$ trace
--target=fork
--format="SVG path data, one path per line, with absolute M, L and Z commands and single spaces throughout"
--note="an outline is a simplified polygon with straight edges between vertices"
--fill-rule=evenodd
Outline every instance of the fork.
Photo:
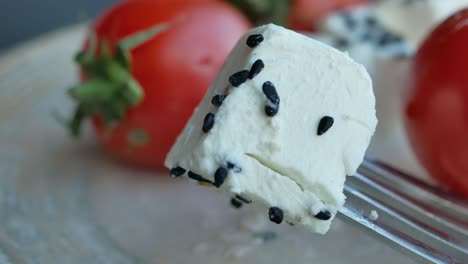
M 347 179 L 344 190 L 347 200 L 338 217 L 347 222 L 357 226 L 420 263 L 468 263 L 468 202 L 457 199 L 444 192 L 391 168 L 372 160 L 366 159 L 359 168 L 357 174 Z

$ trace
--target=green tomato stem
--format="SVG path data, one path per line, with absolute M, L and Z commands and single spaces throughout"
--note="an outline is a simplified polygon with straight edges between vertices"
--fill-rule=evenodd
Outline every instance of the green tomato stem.
M 122 121 L 125 117 L 128 108 L 137 106 L 143 99 L 144 95 L 143 90 L 137 80 L 135 80 L 131 74 L 131 50 L 148 41 L 169 28 L 169 23 L 163 23 L 135 33 L 123 39 L 117 45 L 113 55 L 106 39 L 100 41 L 99 46 L 95 32 L 90 32 L 88 36 L 89 46 L 87 50 L 78 53 L 75 57 L 75 62 L 82 68 L 88 79 L 87 81 L 80 83 L 69 88 L 69 95 L 77 104 L 73 117 L 68 123 L 68 126 L 72 135 L 78 136 L 80 131 L 81 125 L 86 118 L 98 115 L 101 116 L 107 125 L 116 122 Z M 98 45 L 100 49 L 100 56 L 96 57 Z

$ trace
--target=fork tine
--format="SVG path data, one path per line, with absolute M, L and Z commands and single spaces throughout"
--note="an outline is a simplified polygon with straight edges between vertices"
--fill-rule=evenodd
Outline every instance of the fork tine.
M 440 217 L 437 211 L 431 207 L 427 206 L 421 206 L 419 201 L 411 200 L 404 196 L 398 194 L 388 188 L 373 181 L 360 174 L 358 174 L 347 182 L 352 186 L 364 194 L 370 196 L 379 201 L 387 201 L 388 206 L 391 208 L 395 208 L 406 218 L 410 219 L 414 222 L 423 227 L 428 231 L 452 244 L 468 254 L 468 230 L 461 226 L 455 221 L 453 222 L 442 217 Z
M 464 218 L 466 208 L 452 201 L 446 202 L 440 197 L 421 186 L 413 186 L 414 184 L 404 179 L 400 181 L 399 176 L 382 168 L 376 169 L 371 162 L 366 161 L 361 167 L 357 175 L 348 179 L 346 183 L 344 192 L 347 197 L 346 203 L 339 215 L 343 220 L 356 224 L 373 235 L 384 240 L 397 249 L 409 255 L 414 259 L 423 263 L 464 263 L 468 258 L 468 230 L 464 227 L 468 218 Z M 378 211 L 380 218 L 373 220 L 367 216 L 373 210 Z M 398 186 L 403 183 L 407 185 L 402 192 L 396 192 Z M 406 190 L 416 190 L 416 194 L 403 195 Z M 451 212 L 450 210 L 462 209 L 455 213 Z M 444 217 L 439 217 L 438 213 L 442 213 Z M 423 200 L 430 196 L 429 201 Z
M 448 263 L 463 264 L 462 260 L 467 258 L 468 255 L 458 251 L 430 235 L 427 234 L 422 228 L 411 222 L 405 219 L 400 215 L 382 204 L 373 200 L 352 187 L 345 185 L 345 194 L 347 198 L 346 204 L 340 211 L 339 217 L 343 220 L 349 223 L 354 224 L 374 236 L 382 240 L 397 250 L 409 256 L 413 259 L 421 263 Z M 379 214 L 379 218 L 375 220 L 370 219 L 367 213 L 372 210 L 376 210 Z
M 404 194 L 410 197 L 414 200 L 418 200 L 430 205 L 434 208 L 436 208 L 441 212 L 443 212 L 442 216 L 446 216 L 453 220 L 462 220 L 461 223 L 468 230 L 468 203 L 452 197 L 429 185 L 413 178 L 393 169 L 368 160 L 365 160 L 361 165 L 359 169 L 360 173 L 377 182 L 389 187 L 394 190 L 399 190 L 399 194 Z

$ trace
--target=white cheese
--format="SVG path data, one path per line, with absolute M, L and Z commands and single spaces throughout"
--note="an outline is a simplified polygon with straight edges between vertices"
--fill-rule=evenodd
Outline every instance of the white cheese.
M 373 210 L 372 209 L 368 216 L 370 220 L 373 220 L 374 221 L 378 219 L 379 217 L 379 215 L 377 211 Z
M 254 202 L 264 209 L 265 217 L 269 216 L 271 221 L 303 225 L 314 232 L 324 233 L 329 229 L 331 221 L 344 202 L 343 187 L 346 176 L 354 174 L 363 157 L 376 126 L 375 103 L 370 77 L 363 66 L 355 62 L 347 55 L 331 47 L 289 30 L 271 24 L 248 31 L 241 39 L 228 58 L 225 64 L 168 155 L 165 163 L 168 168 L 176 168 L 177 175 L 182 174 L 181 168 L 201 176 L 199 180 L 218 183 L 220 189 Z M 259 74 L 235 87 L 228 81 L 234 73 L 250 69 L 257 60 L 263 61 L 264 67 Z M 280 100 L 274 103 L 274 96 L 267 97 L 263 89 L 269 81 L 275 88 Z M 263 41 L 253 48 L 245 44 L 255 35 L 263 37 Z M 228 95 L 218 108 L 210 102 L 215 95 Z M 208 113 L 214 114 L 214 124 L 210 130 L 205 121 Z M 329 130 L 318 136 L 319 123 Z M 221 185 L 215 174 L 223 176 L 227 170 L 227 176 Z M 266 106 L 275 109 L 278 105 L 277 114 L 265 110 Z M 323 122 L 332 120 L 328 116 L 333 119 L 332 127 L 324 126 Z M 330 218 L 323 221 L 317 218 Z M 202 131 L 205 123 L 206 132 Z
M 427 173 L 417 160 L 409 144 L 403 122 L 402 90 L 406 84 L 409 63 L 416 48 L 406 36 L 400 34 L 399 30 L 393 31 L 394 27 L 389 26 L 386 20 L 392 17 L 394 21 L 401 21 L 400 16 L 417 17 L 421 16 L 417 9 L 410 9 L 411 6 L 427 4 L 431 1 L 417 0 L 413 1 L 381 1 L 376 4 L 360 6 L 331 14 L 322 21 L 321 33 L 317 36 L 310 36 L 335 46 L 348 53 L 352 58 L 365 65 L 373 80 L 373 85 L 376 98 L 376 107 L 379 123 L 367 153 L 369 157 L 378 159 L 407 173 L 432 183 Z M 380 40 L 384 34 L 393 35 L 395 40 L 382 46 Z M 456 4 L 452 1 L 440 1 L 448 4 L 452 3 L 452 9 Z M 402 27 L 407 27 L 406 23 L 398 25 Z M 420 32 L 427 30 L 421 27 Z
M 399 35 L 385 27 L 377 15 L 373 5 L 361 5 L 334 13 L 324 18 L 320 24 L 320 32 L 326 35 L 329 35 L 331 40 L 330 44 L 341 50 L 348 52 L 352 58 L 365 65 L 371 74 L 378 63 L 383 60 L 386 61 L 391 59 L 409 57 L 414 51 L 411 46 Z
M 319 23 L 320 32 L 333 37 L 333 46 L 350 52 L 351 56 L 359 61 L 370 62 L 369 66 L 374 66 L 373 62 L 376 58 L 385 60 L 411 56 L 423 40 L 435 26 L 457 11 L 468 7 L 468 0 L 384 0 L 369 4 L 356 6 L 330 14 Z M 355 49 L 359 50 L 357 56 L 352 56 Z
M 468 0 L 389 0 L 377 2 L 375 10 L 376 15 L 383 24 L 390 30 L 402 36 L 413 48 L 417 48 L 421 42 L 430 32 L 436 25 L 440 23 L 449 16 L 459 10 L 468 7 Z

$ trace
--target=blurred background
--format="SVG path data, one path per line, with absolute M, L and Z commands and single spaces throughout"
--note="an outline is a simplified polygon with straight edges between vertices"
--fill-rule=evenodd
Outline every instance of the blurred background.
M 1 1 L 0 16 L 2 19 L 2 23 L 0 23 L 0 50 L 4 50 L 19 42 L 36 36 L 42 33 L 56 29 L 62 26 L 77 23 L 77 22 L 92 18 L 110 4 L 118 1 L 114 0 L 82 0 L 78 1 L 70 0 L 20 0 L 16 1 Z
M 0 264 L 25 263 L 97 263 L 101 264 L 152 263 L 159 264 L 200 263 L 344 263 L 414 263 L 383 243 L 338 219 L 327 236 L 319 237 L 289 226 L 269 223 L 266 212 L 256 212 L 250 206 L 239 212 L 229 206 L 239 207 L 240 202 L 189 182 L 169 179 L 163 160 L 176 138 L 218 72 L 235 43 L 248 28 L 268 23 L 281 25 L 346 52 L 368 70 L 373 82 L 379 124 L 368 150 L 363 175 L 379 184 L 382 179 L 392 179 L 402 185 L 387 192 L 385 183 L 368 191 L 362 177 L 353 177 L 351 186 L 405 213 L 396 215 L 411 215 L 411 223 L 447 245 L 453 241 L 438 236 L 448 233 L 468 245 L 468 168 L 466 161 L 468 154 L 468 79 L 466 73 L 455 69 L 468 69 L 468 0 L 187 0 L 183 1 L 167 0 L 0 0 L 0 142 Z M 104 56 L 102 44 L 93 50 L 93 42 L 118 47 L 126 37 L 147 29 L 152 31 L 143 42 L 119 51 L 129 56 Z M 363 218 L 375 221 L 388 220 L 382 211 L 361 209 Z M 188 15 L 191 19 L 181 19 L 178 27 L 165 27 L 168 21 L 174 21 Z M 451 28 L 463 29 L 447 38 Z M 85 23 L 100 18 L 90 29 Z M 430 64 L 434 65 L 429 72 L 419 71 Z M 120 1 L 123 8 L 108 9 Z M 82 51 L 83 41 L 87 37 L 89 45 Z M 94 122 L 85 122 L 84 118 L 93 118 Z M 421 81 L 409 83 L 410 77 Z M 76 138 L 83 124 L 81 138 Z M 434 48 L 419 51 L 427 45 Z

